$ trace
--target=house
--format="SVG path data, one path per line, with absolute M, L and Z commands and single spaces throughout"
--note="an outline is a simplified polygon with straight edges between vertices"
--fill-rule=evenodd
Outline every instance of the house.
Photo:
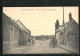
M 24 26 L 20 20 L 17 20 L 16 22 L 21 29 L 20 31 L 19 29 L 20 34 L 18 35 L 20 36 L 19 41 L 20 45 L 24 45 L 28 43 L 28 40 L 31 36 L 31 31 Z
M 18 26 L 15 21 L 15 20 L 12 19 L 5 14 L 3 12 L 2 19 L 2 30 L 3 42 L 3 49 L 8 49 L 6 48 L 17 46 L 18 44 L 19 33 L 18 30 Z
M 60 28 L 56 30 L 56 38 L 58 41 L 58 43 L 63 44 L 70 45 L 74 45 L 75 46 L 79 44 L 79 25 L 72 17 L 72 15 L 73 14 L 69 13 L 69 21 L 68 21 L 63 25 L 58 27 Z
M 24 26 L 20 20 L 17 20 L 16 22 L 20 27 L 21 29 L 25 31 L 30 35 L 31 35 L 31 31 Z
M 3 39 L 3 49 L 7 49 L 8 48 L 17 46 L 22 45 L 28 44 L 27 43 L 27 42 L 31 35 L 31 31 L 26 28 L 19 20 L 16 22 L 14 21 L 16 20 L 14 20 L 6 15 L 6 14 L 3 13 L 3 14 L 2 18 L 3 16 L 2 23 L 2 31 L 3 35 L 2 33 Z M 19 23 L 21 24 L 18 24 Z M 23 27 L 23 28 L 22 29 L 22 27 Z

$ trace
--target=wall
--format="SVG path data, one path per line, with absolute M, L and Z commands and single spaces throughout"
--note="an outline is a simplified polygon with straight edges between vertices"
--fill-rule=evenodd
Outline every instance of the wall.
M 2 29 L 3 35 L 2 33 L 3 37 L 3 49 L 5 49 L 9 47 L 10 45 L 10 32 L 9 27 L 10 29 L 10 24 L 8 23 L 7 22 L 5 18 L 6 17 L 2 17 L 4 18 L 2 22 Z
M 60 42 L 60 37 L 61 39 L 60 32 L 59 32 L 57 33 L 56 34 L 56 38 L 58 41 L 59 44 Z
M 30 36 L 26 31 L 19 29 L 19 45 L 27 45 L 28 41 L 28 40 L 30 37 Z
M 13 47 L 14 46 L 18 46 L 18 41 L 19 35 L 18 28 L 11 25 L 10 26 L 11 29 L 12 26 L 13 30 L 13 31 L 12 33 L 10 29 L 10 35 L 11 34 L 13 33 L 13 36 L 10 36 L 11 42 Z
M 3 15 L 2 23 L 2 27 L 3 39 L 3 49 L 6 49 L 12 46 L 17 46 L 18 44 L 18 39 L 19 35 L 17 31 L 17 29 L 14 23 L 16 23 L 9 18 L 9 17 L 4 14 Z M 11 26 L 13 29 L 13 31 L 11 33 Z M 10 35 L 12 34 L 13 36 Z

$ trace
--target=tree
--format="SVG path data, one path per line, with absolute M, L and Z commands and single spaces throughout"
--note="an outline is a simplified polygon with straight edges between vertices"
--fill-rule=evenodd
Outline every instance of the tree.
M 56 20 L 55 26 L 57 30 L 58 28 L 59 30 L 59 20 Z

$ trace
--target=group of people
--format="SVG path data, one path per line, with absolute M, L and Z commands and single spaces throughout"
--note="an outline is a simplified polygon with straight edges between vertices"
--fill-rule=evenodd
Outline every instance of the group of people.
M 54 39 L 51 39 L 49 46 L 54 48 L 55 47 L 57 46 L 57 42 L 58 42 L 56 38 L 52 38 Z
M 34 40 L 32 39 L 28 39 L 28 45 L 34 45 Z

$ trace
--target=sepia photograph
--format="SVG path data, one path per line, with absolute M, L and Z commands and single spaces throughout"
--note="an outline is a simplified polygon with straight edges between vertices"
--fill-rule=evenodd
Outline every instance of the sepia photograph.
M 52 6 L 54 7 L 3 7 L 2 16 L 2 34 L 3 38 L 2 36 L 3 42 L 2 42 L 3 44 L 3 54 L 79 54 L 79 7 L 77 6 L 54 6 L 56 7 Z

